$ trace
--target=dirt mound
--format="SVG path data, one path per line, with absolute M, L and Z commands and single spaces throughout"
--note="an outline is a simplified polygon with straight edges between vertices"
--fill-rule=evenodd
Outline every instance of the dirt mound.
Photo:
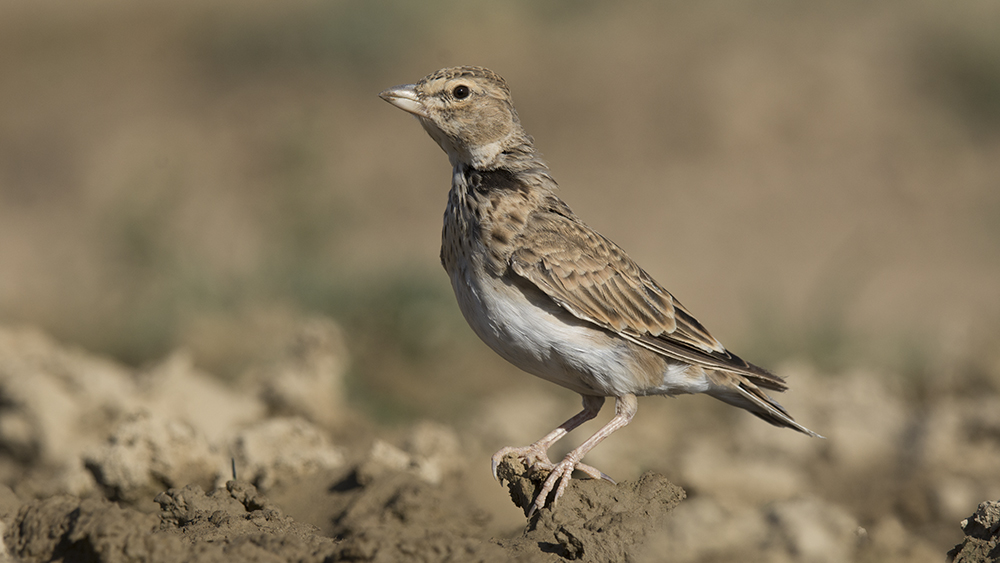
M 1000 562 L 1000 501 L 981 503 L 975 513 L 967 519 L 962 521 L 961 526 L 965 533 L 965 539 L 948 553 L 948 561 L 955 563 L 995 563 Z
M 499 542 L 520 559 L 535 553 L 539 550 L 572 560 L 623 562 L 639 551 L 650 533 L 661 529 L 666 515 L 686 497 L 684 491 L 661 476 L 648 471 L 636 481 L 615 484 L 596 480 L 572 481 L 556 507 L 546 507 L 533 517 L 520 538 Z M 547 474 L 528 469 L 519 461 L 509 456 L 498 465 L 498 475 L 506 483 L 513 502 L 527 513 Z
M 245 482 L 230 481 L 224 489 L 217 489 L 206 495 L 197 485 L 161 493 L 156 500 L 162 508 L 160 516 L 140 512 L 100 498 L 80 499 L 64 495 L 30 502 L 21 507 L 5 539 L 13 555 L 24 561 L 48 561 L 55 560 L 118 563 L 133 561 L 180 561 L 203 562 L 240 560 L 249 562 L 282 561 L 320 562 L 334 550 L 335 541 L 321 536 L 314 527 L 296 523 Z
M 12 488 L 0 485 L 0 518 L 6 555 L 25 561 L 325 561 L 552 561 L 564 560 L 620 561 L 640 551 L 646 538 L 683 497 L 683 491 L 655 474 L 617 485 L 594 481 L 574 481 L 557 507 L 543 510 L 531 520 L 496 522 L 497 507 L 484 504 L 469 486 L 468 443 L 450 427 L 430 422 L 417 423 L 398 436 L 381 435 L 362 419 L 352 424 L 339 384 L 343 362 L 329 360 L 343 351 L 330 322 L 307 321 L 289 340 L 287 355 L 253 367 L 250 384 L 231 389 L 194 367 L 188 356 L 178 352 L 148 369 L 133 370 L 78 350 L 67 349 L 38 331 L 0 328 L 0 474 Z M 545 478 L 506 460 L 500 467 L 514 503 L 523 507 Z M 279 388 L 283 397 L 321 396 L 333 414 L 319 414 L 315 400 L 274 400 Z M 223 481 L 235 471 L 243 480 Z
M 683 497 L 683 491 L 655 474 L 644 475 L 638 482 L 615 485 L 594 481 L 574 481 L 556 510 L 545 508 L 519 536 L 502 540 L 489 537 L 485 525 L 488 518 L 470 509 L 455 487 L 438 487 L 407 471 L 386 472 L 366 483 L 359 482 L 358 467 L 333 487 L 327 500 L 337 508 L 332 517 L 336 537 L 325 537 L 318 528 L 295 521 L 247 481 L 231 481 L 207 494 L 196 484 L 158 494 L 159 515 L 149 514 L 100 498 L 82 498 L 60 495 L 23 504 L 12 517 L 11 505 L 19 502 L 8 489 L 1 496 L 10 523 L 4 540 L 12 555 L 25 562 L 58 560 L 115 563 L 130 561 L 245 561 L 249 562 L 345 560 L 383 562 L 408 561 L 558 561 L 564 559 L 595 561 L 625 561 L 641 547 L 644 538 Z M 526 497 L 518 496 L 541 487 L 539 475 L 526 475 L 520 464 L 501 466 L 513 498 L 522 503 Z

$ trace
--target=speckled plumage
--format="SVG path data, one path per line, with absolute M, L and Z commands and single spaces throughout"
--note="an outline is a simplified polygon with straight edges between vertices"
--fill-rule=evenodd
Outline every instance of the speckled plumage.
M 423 127 L 448 155 L 454 169 L 442 234 L 441 261 L 450 278 L 462 312 L 476 334 L 501 356 L 526 371 L 582 394 L 584 410 L 530 447 L 501 449 L 493 458 L 494 470 L 502 456 L 512 452 L 551 472 L 532 509 L 544 507 L 554 487 L 553 504 L 564 489 L 575 467 L 597 478 L 606 476 L 579 460 L 600 441 L 629 422 L 636 411 L 636 395 L 704 393 L 747 410 L 770 423 L 818 436 L 793 420 L 782 407 L 760 389 L 786 390 L 784 380 L 728 352 L 674 297 L 631 259 L 619 246 L 584 224 L 556 194 L 557 186 L 520 123 L 505 81 L 492 71 L 477 66 L 441 69 L 414 84 L 388 89 L 380 94 L 382 98 L 416 116 Z M 609 423 L 557 465 L 549 462 L 546 451 L 555 441 L 598 413 L 605 397 L 616 396 L 616 415 Z

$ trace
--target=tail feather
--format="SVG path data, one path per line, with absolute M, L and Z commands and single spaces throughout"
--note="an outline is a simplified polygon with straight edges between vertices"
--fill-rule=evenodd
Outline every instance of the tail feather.
M 766 369 L 747 362 L 749 368 L 747 373 L 741 374 L 749 380 L 753 385 L 774 391 L 781 392 L 785 391 L 788 387 L 783 378 Z
M 762 391 L 758 387 L 743 376 L 721 372 L 715 372 L 711 378 L 714 387 L 706 393 L 727 403 L 744 409 L 765 421 L 776 426 L 790 428 L 812 437 L 824 437 L 810 430 L 797 422 L 788 414 L 787 410 Z M 718 380 L 720 375 L 724 377 L 723 381 Z

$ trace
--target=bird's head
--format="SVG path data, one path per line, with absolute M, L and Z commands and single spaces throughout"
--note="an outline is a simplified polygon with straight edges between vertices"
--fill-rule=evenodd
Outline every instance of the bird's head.
M 454 164 L 461 162 L 478 169 L 489 169 L 501 166 L 505 152 L 531 144 L 530 138 L 524 133 L 511 100 L 510 92 L 502 77 L 483 67 L 463 66 L 443 69 L 429 75 L 418 82 L 390 88 L 380 93 L 380 97 L 392 104 L 416 116 L 424 128 L 449 156 Z

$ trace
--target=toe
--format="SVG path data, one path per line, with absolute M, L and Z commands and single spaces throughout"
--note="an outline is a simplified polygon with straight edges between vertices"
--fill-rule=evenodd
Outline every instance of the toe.
M 571 480 L 571 476 L 576 464 L 570 462 L 564 461 L 556 464 L 544 482 L 542 487 L 536 496 L 534 503 L 529 511 L 528 515 L 529 519 L 533 513 L 542 509 L 547 505 L 554 506 L 565 490 Z M 549 495 L 555 488 L 555 493 L 551 501 L 547 503 Z
M 593 479 L 598 480 L 606 480 L 613 484 L 617 484 L 611 477 L 594 467 L 583 463 L 578 463 L 575 468 L 575 469 L 584 473 Z

